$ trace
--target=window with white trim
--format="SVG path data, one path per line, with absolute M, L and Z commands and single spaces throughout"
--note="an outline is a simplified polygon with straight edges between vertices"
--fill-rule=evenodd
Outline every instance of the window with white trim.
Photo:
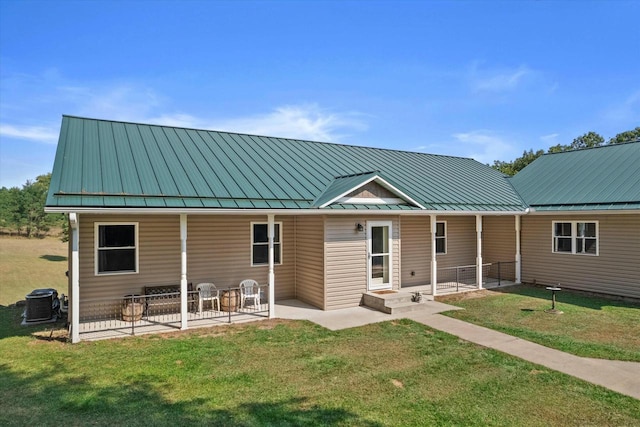
M 599 254 L 598 247 L 598 221 L 553 221 L 553 246 L 552 251 L 555 253 L 565 253 L 597 256 Z
M 446 254 L 446 221 L 440 221 L 436 223 L 436 231 L 435 235 L 436 247 L 436 254 Z
M 96 250 L 95 259 L 95 273 L 98 275 L 115 274 L 138 273 L 138 223 L 95 223 L 95 246 Z
M 252 266 L 268 265 L 268 251 L 269 247 L 268 234 L 268 223 L 257 223 L 251 222 L 251 233 L 252 239 L 251 243 L 252 249 Z M 282 240 L 282 222 L 274 222 L 274 264 L 282 264 L 282 248 L 281 244 Z

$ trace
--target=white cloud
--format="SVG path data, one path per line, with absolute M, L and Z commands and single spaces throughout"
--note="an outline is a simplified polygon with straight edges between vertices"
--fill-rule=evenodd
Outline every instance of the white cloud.
M 616 126 L 631 126 L 635 127 L 640 121 L 640 89 L 630 95 L 625 100 L 606 110 L 603 114 L 605 120 L 612 123 Z
M 561 134 L 558 133 L 551 133 L 553 134 L 544 135 L 539 137 L 540 140 L 546 143 L 550 143 L 555 142 L 556 138 Z
M 487 70 L 481 70 L 476 62 L 471 69 L 471 86 L 474 92 L 503 92 L 512 91 L 522 84 L 527 77 L 534 73 L 532 70 L 526 66 L 522 65 L 515 69 Z
M 368 125 L 361 119 L 362 115 L 357 113 L 340 113 L 322 109 L 317 104 L 303 104 L 277 107 L 271 112 L 243 117 L 230 117 L 222 119 L 208 119 L 183 113 L 165 114 L 159 116 L 147 118 L 143 121 L 162 125 L 208 129 L 260 135 L 337 142 L 346 136 L 345 132 L 366 130 Z
M 367 126 L 361 113 L 332 111 L 312 103 L 275 106 L 274 110 L 244 115 L 229 115 L 213 117 L 205 112 L 185 112 L 171 107 L 174 111 L 167 111 L 173 104 L 172 100 L 146 85 L 133 82 L 120 82 L 92 84 L 67 80 L 56 74 L 54 79 L 46 76 L 34 76 L 14 75 L 1 81 L 3 88 L 20 87 L 29 93 L 14 93 L 4 99 L 0 107 L 3 118 L 1 137 L 25 139 L 55 144 L 59 130 L 59 117 L 52 117 L 52 112 L 95 118 L 157 124 L 172 126 L 232 131 L 244 133 L 338 142 L 351 132 L 367 130 Z M 24 111 L 30 111 L 30 123 L 24 123 Z M 51 127 L 42 126 L 42 122 L 53 123 Z
M 332 112 L 321 108 L 314 104 L 304 104 L 302 105 L 289 105 L 279 107 L 269 113 L 240 118 L 235 118 L 214 122 L 214 127 L 221 130 L 238 131 L 252 134 L 280 136 L 299 139 L 307 139 L 323 141 L 338 141 L 346 136 L 345 132 L 356 130 L 361 131 L 366 130 L 367 126 L 362 120 L 360 115 L 356 113 L 342 113 Z
M 38 142 L 42 142 L 50 144 L 56 144 L 58 137 L 58 133 L 57 128 L 53 127 L 49 128 L 40 126 L 19 126 L 7 124 L 0 124 L 0 136 L 24 140 L 28 140 Z
M 503 137 L 489 130 L 475 130 L 469 132 L 452 134 L 452 136 L 458 143 L 463 145 L 457 150 L 464 156 L 472 158 L 482 163 L 488 164 L 492 164 L 494 160 L 502 160 L 514 158 L 517 156 L 516 144 L 507 142 Z

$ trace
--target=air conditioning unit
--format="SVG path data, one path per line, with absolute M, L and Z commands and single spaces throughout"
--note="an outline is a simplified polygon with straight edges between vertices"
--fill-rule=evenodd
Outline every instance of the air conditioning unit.
M 59 307 L 59 303 L 57 291 L 54 289 L 48 288 L 46 289 L 36 289 L 26 296 L 25 322 L 38 322 L 52 320 L 57 313 Z

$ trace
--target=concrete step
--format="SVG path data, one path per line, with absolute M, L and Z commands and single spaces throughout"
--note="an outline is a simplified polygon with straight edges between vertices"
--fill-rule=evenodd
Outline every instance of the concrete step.
M 387 309 L 389 314 L 394 314 L 418 311 L 425 309 L 428 302 L 424 300 L 418 303 L 416 302 L 393 302 L 386 304 L 385 308 Z
M 370 292 L 364 294 L 362 302 L 367 307 L 389 314 L 408 312 L 422 309 L 428 298 L 427 294 L 422 296 L 422 301 L 419 303 L 412 301 L 413 293 L 407 292 L 397 292 L 385 294 L 377 294 Z

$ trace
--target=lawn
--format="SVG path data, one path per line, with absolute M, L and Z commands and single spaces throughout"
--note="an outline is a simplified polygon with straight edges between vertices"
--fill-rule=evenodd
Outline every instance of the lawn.
M 557 294 L 557 308 L 564 313 L 556 315 L 545 312 L 551 307 L 550 297 L 551 293 L 543 287 L 521 285 L 498 290 L 439 297 L 439 301 L 458 306 L 465 309 L 446 313 L 449 316 L 473 323 L 580 356 L 640 362 L 640 304 L 638 304 L 571 292 L 565 289 Z
M 306 321 L 273 320 L 172 333 L 94 342 L 66 343 L 64 329 L 47 326 L 19 327 L 21 308 L 0 304 L 0 425 L 159 425 L 291 426 L 500 425 L 640 425 L 640 401 L 502 353 L 476 345 L 408 320 L 392 321 L 334 332 Z M 11 254 L 11 263 L 24 265 L 30 276 L 53 277 L 59 273 L 39 273 L 34 266 L 58 266 L 67 264 L 42 255 L 63 256 L 44 248 L 47 241 L 31 241 L 35 248 Z M 14 283 L 3 280 L 3 286 L 17 287 L 23 283 L 18 272 Z M 2 271 L 9 271 L 3 251 L 0 260 Z M 23 298 L 24 289 L 9 299 Z
M 407 320 L 387 322 L 333 333 L 309 322 L 273 320 L 180 333 L 75 344 L 49 340 L 46 331 L 34 336 L 11 336 L 0 339 L 0 403 L 0 425 L 60 425 L 120 425 L 314 425 L 382 426 L 403 425 L 640 425 L 640 401 L 466 341 Z
M 7 306 L 25 299 L 25 295 L 38 288 L 56 288 L 60 294 L 67 292 L 67 280 L 65 273 L 68 267 L 67 260 L 67 244 L 61 242 L 59 238 L 49 237 L 41 239 L 29 239 L 22 237 L 14 237 L 0 236 L 0 306 Z

